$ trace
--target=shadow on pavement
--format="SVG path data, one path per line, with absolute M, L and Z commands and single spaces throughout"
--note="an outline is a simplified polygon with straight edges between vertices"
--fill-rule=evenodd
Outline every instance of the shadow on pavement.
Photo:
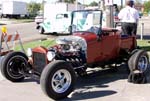
M 62 101 L 68 101 L 81 100 L 85 100 L 89 99 L 98 98 L 106 96 L 112 95 L 117 93 L 117 91 L 111 90 L 105 89 L 107 90 L 103 89 L 109 87 L 109 86 L 108 82 L 109 83 L 119 80 L 124 79 L 126 79 L 126 83 L 127 81 L 128 73 L 126 67 L 126 65 L 124 64 L 119 67 L 118 66 L 118 70 L 117 72 L 112 69 L 109 69 L 101 70 L 98 68 L 93 69 L 88 71 L 89 72 L 88 75 L 87 75 L 83 77 L 78 77 L 76 83 L 75 90 L 76 91 L 72 92 L 71 97 L 61 100 Z M 37 82 L 37 84 L 39 84 L 39 80 L 37 79 L 38 80 L 30 79 L 26 79 L 22 82 Z M 150 77 L 148 80 L 148 83 L 150 83 Z M 90 90 L 92 89 L 96 89 L 97 90 Z M 98 87 L 100 89 L 97 89 Z
M 66 101 L 83 100 L 97 98 L 111 95 L 115 94 L 118 92 L 111 90 L 106 90 L 92 91 L 89 89 L 105 88 L 109 87 L 108 84 L 108 83 L 116 81 L 122 79 L 127 79 L 128 73 L 127 75 L 127 70 L 126 72 L 125 66 L 122 66 L 121 68 L 120 66 L 118 72 L 115 72 L 111 69 L 102 70 L 98 71 L 92 71 L 92 73 L 91 73 L 86 76 L 81 78 L 82 77 L 78 77 L 77 80 L 76 85 L 76 89 L 72 94 L 71 98 L 67 98 L 63 100 L 60 101 Z

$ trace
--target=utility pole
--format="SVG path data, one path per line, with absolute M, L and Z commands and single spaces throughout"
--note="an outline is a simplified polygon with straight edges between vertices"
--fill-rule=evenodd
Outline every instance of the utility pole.
M 78 0 L 76 0 L 76 10 L 78 10 Z
M 121 0 L 121 10 L 123 7 L 123 0 Z
M 106 12 L 106 26 L 108 27 L 112 27 L 113 29 L 114 25 L 114 21 L 113 10 L 113 0 L 105 0 Z

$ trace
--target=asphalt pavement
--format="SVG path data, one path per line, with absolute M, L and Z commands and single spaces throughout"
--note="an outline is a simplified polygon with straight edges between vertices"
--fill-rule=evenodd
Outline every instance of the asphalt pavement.
M 4 80 L 4 78 L 0 72 L 0 81 Z
M 68 96 L 69 97 L 60 101 L 149 101 L 150 97 L 149 95 L 150 87 L 150 81 L 149 79 L 147 84 L 138 84 L 128 83 L 127 80 L 127 74 L 124 68 L 120 67 L 118 72 L 114 72 L 110 70 L 104 70 L 102 71 L 98 69 L 94 70 L 96 71 L 91 70 L 90 72 L 94 72 L 95 73 L 91 73 L 87 76 L 83 78 L 77 78 L 76 87 L 75 91 L 74 91 Z M 53 101 L 53 100 L 44 95 L 40 87 L 40 85 L 38 82 L 38 80 L 28 79 L 24 80 L 23 82 L 17 83 L 13 83 L 3 78 L 0 81 L 0 101 Z

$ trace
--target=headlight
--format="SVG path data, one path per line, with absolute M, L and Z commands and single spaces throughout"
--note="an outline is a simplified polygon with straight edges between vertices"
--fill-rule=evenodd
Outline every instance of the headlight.
M 49 61 L 52 61 L 55 57 L 55 52 L 51 51 L 50 50 L 47 54 L 47 57 Z
M 30 57 L 32 56 L 32 50 L 33 49 L 29 48 L 27 50 L 27 56 Z

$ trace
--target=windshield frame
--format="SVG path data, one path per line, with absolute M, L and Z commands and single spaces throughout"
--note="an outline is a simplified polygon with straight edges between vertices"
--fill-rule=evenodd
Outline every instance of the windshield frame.
M 102 17 L 103 13 L 102 10 L 96 9 L 92 10 L 94 9 L 90 10 L 77 10 L 72 12 L 71 15 L 71 22 L 70 33 L 73 34 L 71 33 L 82 32 L 91 32 L 89 31 L 73 31 L 73 22 L 75 17 L 74 17 L 77 12 L 94 12 L 99 11 L 100 12 L 99 25 L 98 27 L 101 31 L 102 23 Z M 100 34 L 100 32 L 99 30 L 97 34 Z M 96 34 L 96 33 L 95 32 L 95 34 Z

